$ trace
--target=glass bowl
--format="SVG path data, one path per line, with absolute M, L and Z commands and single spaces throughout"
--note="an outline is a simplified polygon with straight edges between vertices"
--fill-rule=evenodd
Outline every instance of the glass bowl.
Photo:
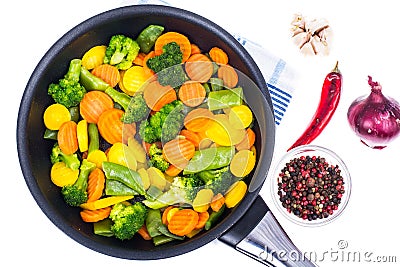
M 338 218 L 343 212 L 348 203 L 351 193 L 351 178 L 347 167 L 338 155 L 332 151 L 326 148 L 314 145 L 304 145 L 292 149 L 283 156 L 277 164 L 272 177 L 271 186 L 272 198 L 278 209 L 284 217 L 299 225 L 306 226 L 320 226 L 328 224 Z

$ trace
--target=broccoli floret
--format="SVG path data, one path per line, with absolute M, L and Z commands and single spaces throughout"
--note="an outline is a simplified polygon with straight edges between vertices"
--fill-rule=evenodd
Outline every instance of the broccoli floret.
M 123 240 L 131 239 L 137 231 L 141 228 L 145 221 L 147 214 L 147 209 L 141 202 L 137 202 L 131 205 L 126 205 L 123 203 L 119 203 L 114 205 L 110 213 L 109 218 L 113 221 L 113 225 L 111 226 L 111 230 L 118 239 Z
M 158 148 L 156 144 L 152 144 L 149 149 L 150 165 L 164 172 L 167 170 L 170 164 L 165 160 L 162 154 L 162 150 L 159 148 Z
M 147 197 L 147 199 L 143 201 L 145 205 L 153 209 L 157 209 L 171 205 L 178 204 L 181 206 L 191 206 L 195 197 L 197 193 L 200 189 L 204 188 L 204 182 L 195 175 L 188 176 L 182 176 L 174 177 L 172 182 L 170 185 L 169 190 L 165 192 L 160 195 L 155 199 L 151 199 Z
M 179 45 L 175 42 L 171 42 L 164 45 L 162 49 L 163 50 L 162 54 L 149 59 L 146 63 L 148 67 L 154 71 L 157 75 L 159 83 L 164 86 L 169 85 L 175 88 L 176 87 L 181 85 L 188 79 L 183 69 L 181 64 L 183 59 L 183 55 Z
M 191 176 L 175 177 L 173 180 L 170 190 L 173 190 L 175 193 L 180 192 L 179 195 L 181 195 L 183 200 L 184 199 L 186 203 L 192 203 L 192 202 L 196 195 L 199 190 L 204 187 L 204 182 L 195 175 L 189 175 Z
M 105 56 L 103 61 L 104 63 L 116 66 L 118 69 L 125 70 L 129 69 L 132 65 L 133 60 L 135 59 L 139 52 L 140 48 L 136 41 L 131 38 L 121 34 L 118 34 L 111 37 L 108 45 L 106 49 Z
M 87 159 L 83 159 L 80 169 L 79 175 L 77 181 L 72 185 L 67 185 L 62 188 L 61 192 L 65 201 L 68 205 L 76 207 L 86 202 L 88 198 L 87 193 L 88 181 L 88 177 L 91 171 L 92 171 L 96 168 L 96 164 L 88 161 Z
M 233 175 L 229 172 L 228 167 L 224 167 L 219 169 L 213 170 L 209 170 L 200 172 L 197 174 L 199 178 L 203 181 L 205 185 L 204 187 L 210 189 L 216 194 L 220 193 L 224 195 L 229 188 L 233 183 L 234 179 Z
M 184 107 L 181 101 L 176 100 L 164 106 L 147 120 L 142 121 L 139 127 L 139 134 L 142 139 L 143 140 L 148 143 L 153 143 L 160 140 L 164 143 L 169 141 L 173 139 L 177 136 L 181 129 L 183 125 L 184 116 L 183 111 Z
M 204 186 L 204 182 L 195 175 L 191 175 L 189 176 L 177 177 L 176 176 L 172 182 L 171 187 L 173 187 L 173 190 L 177 191 L 179 190 L 183 192 L 185 197 L 184 199 L 188 202 L 186 203 L 192 203 L 194 198 L 195 198 L 198 191 Z
M 62 152 L 57 142 L 53 145 L 53 147 L 50 156 L 51 163 L 53 164 L 61 161 L 65 163 L 67 167 L 72 169 L 74 170 L 78 170 L 81 164 L 76 153 L 69 155 L 66 154 Z
M 81 68 L 81 59 L 73 59 L 70 63 L 68 71 L 65 75 L 64 78 L 60 79 L 58 83 L 53 83 L 49 85 L 48 90 L 48 95 L 52 96 L 55 102 L 63 105 L 69 108 L 78 105 L 86 92 L 86 89 L 80 84 L 79 80 Z
M 121 119 L 125 123 L 130 124 L 128 123 L 138 122 L 142 120 L 147 117 L 150 111 L 144 99 L 143 94 L 138 93 L 131 97 L 125 93 L 117 91 L 113 88 L 109 87 L 105 91 L 111 98 L 123 108 L 125 112 Z
M 174 88 L 181 86 L 188 78 L 184 70 L 183 69 L 181 64 L 177 65 L 175 65 L 165 69 L 158 73 L 157 74 L 158 80 L 161 85 L 165 86 L 169 85 Z

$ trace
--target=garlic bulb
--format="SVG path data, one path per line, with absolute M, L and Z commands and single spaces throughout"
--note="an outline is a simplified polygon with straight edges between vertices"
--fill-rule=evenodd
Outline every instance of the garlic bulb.
M 300 14 L 295 14 L 293 20 L 291 24 L 292 28 L 291 27 L 292 38 L 294 43 L 300 50 L 302 54 L 309 55 L 323 55 L 328 56 L 330 49 L 329 44 L 332 38 L 332 31 L 327 20 L 322 18 L 315 18 L 311 19 L 307 18 Z

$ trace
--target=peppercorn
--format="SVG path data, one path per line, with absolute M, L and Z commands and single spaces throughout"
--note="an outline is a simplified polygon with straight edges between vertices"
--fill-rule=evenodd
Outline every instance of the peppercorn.
M 278 195 L 283 207 L 289 212 L 302 219 L 311 221 L 314 220 L 326 218 L 331 215 L 337 210 L 345 191 L 343 178 L 339 166 L 330 165 L 325 158 L 318 156 L 299 156 L 301 157 L 291 159 L 280 172 L 277 179 L 278 189 Z

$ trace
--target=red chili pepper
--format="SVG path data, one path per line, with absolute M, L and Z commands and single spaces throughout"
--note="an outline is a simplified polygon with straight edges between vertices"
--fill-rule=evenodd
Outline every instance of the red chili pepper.
M 338 61 L 335 67 L 325 78 L 323 85 L 319 104 L 317 109 L 311 121 L 306 129 L 303 133 L 298 139 L 287 151 L 301 145 L 305 145 L 311 143 L 323 130 L 329 122 L 333 115 L 338 105 L 340 98 L 341 94 L 342 82 L 342 77 L 341 73 L 338 68 Z

